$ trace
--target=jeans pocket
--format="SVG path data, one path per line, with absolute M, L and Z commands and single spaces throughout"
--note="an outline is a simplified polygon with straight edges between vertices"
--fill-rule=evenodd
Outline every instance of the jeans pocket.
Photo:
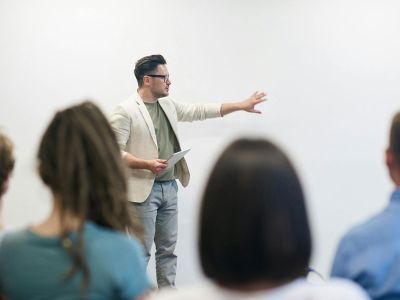
M 174 187 L 176 192 L 178 192 L 178 185 L 176 180 L 174 180 L 173 183 L 173 187 Z

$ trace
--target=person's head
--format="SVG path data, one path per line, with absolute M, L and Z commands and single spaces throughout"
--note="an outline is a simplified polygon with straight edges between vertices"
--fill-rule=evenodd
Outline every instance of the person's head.
M 0 197 L 7 191 L 10 175 L 14 167 L 15 159 L 13 153 L 13 145 L 10 139 L 4 134 L 0 131 Z
M 171 83 L 169 79 L 169 74 L 166 65 L 166 61 L 162 55 L 151 55 L 142 58 L 137 61 L 135 67 L 134 73 L 138 83 L 139 89 L 147 89 L 157 98 L 166 97 L 169 93 L 169 86 Z
M 386 163 L 389 170 L 390 175 L 392 179 L 397 186 L 400 186 L 400 112 L 398 112 L 393 117 L 390 129 L 389 138 L 389 145 L 386 151 Z
M 266 140 L 257 140 L 239 139 L 229 146 L 220 156 L 209 177 L 203 197 L 200 218 L 199 247 L 201 265 L 206 276 L 225 287 L 232 287 L 258 283 L 283 283 L 306 274 L 311 253 L 311 237 L 304 196 L 299 179 L 290 161 L 278 147 Z
M 54 196 L 55 206 L 59 211 L 60 216 L 62 244 L 72 259 L 73 264 L 66 277 L 70 277 L 79 269 L 84 272 L 83 287 L 87 287 L 89 279 L 89 272 L 83 254 L 83 226 L 85 221 L 90 220 L 101 226 L 124 232 L 127 229 L 136 230 L 137 226 L 131 218 L 128 207 L 126 178 L 120 151 L 113 132 L 106 118 L 97 106 L 91 102 L 85 102 L 57 112 L 47 128 L 41 140 L 38 153 L 39 171 L 42 180 L 51 190 Z M 76 244 L 72 244 L 68 236 L 71 229 L 67 219 L 72 217 L 78 220 L 79 225 Z
M 131 221 L 127 207 L 127 186 L 124 169 L 119 149 L 113 132 L 106 118 L 97 106 L 91 102 L 86 102 L 67 108 L 56 113 L 45 132 L 40 144 L 38 154 L 40 176 L 45 184 L 51 189 L 57 200 L 62 214 L 68 214 L 78 217 L 83 221 L 91 220 L 100 225 L 114 229 L 124 231 Z

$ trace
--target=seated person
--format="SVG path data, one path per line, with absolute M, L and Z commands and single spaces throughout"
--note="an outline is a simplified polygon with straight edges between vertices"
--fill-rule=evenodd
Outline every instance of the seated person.
M 11 140 L 4 134 L 0 131 L 0 212 L 2 205 L 2 198 L 8 189 L 10 176 L 13 169 L 15 161 L 13 153 L 13 146 Z M 0 241 L 1 241 L 6 231 L 5 227 L 2 220 L 1 213 L 0 216 Z
M 51 191 L 53 208 L 49 216 L 42 223 L 5 235 L 0 248 L 0 293 L 7 299 L 124 299 L 128 300 L 146 297 L 150 282 L 146 279 L 143 252 L 137 241 L 127 236 L 126 229 L 136 229 L 137 225 L 128 212 L 127 187 L 124 169 L 118 146 L 111 128 L 102 112 L 91 101 L 57 112 L 43 135 L 38 151 L 39 173 L 41 178 Z
M 307 274 L 311 251 L 311 235 L 304 196 L 298 176 L 286 155 L 274 144 L 265 140 L 249 140 L 241 139 L 230 145 L 219 158 L 208 180 L 202 202 L 200 217 L 199 247 L 200 259 L 203 271 L 211 282 L 201 287 L 162 292 L 154 295 L 154 299 L 163 300 L 182 299 L 220 300 L 227 299 L 310 300 L 314 299 L 329 300 L 362 300 L 369 299 L 365 292 L 353 283 L 345 280 L 337 280 L 313 286 L 304 279 Z
M 363 223 L 356 226 L 349 231 L 341 240 L 336 253 L 331 273 L 331 277 L 336 277 L 350 279 L 357 283 L 365 289 L 372 299 L 379 300 L 391 300 L 400 299 L 400 184 L 400 112 L 394 116 L 392 121 L 389 138 L 389 145 L 385 153 L 387 169 L 390 177 L 393 183 L 393 191 L 385 209 L 375 215 Z

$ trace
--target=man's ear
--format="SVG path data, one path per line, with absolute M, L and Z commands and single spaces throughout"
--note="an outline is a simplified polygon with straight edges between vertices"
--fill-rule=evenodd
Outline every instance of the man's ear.
M 150 77 L 145 75 L 143 78 L 143 83 L 144 85 L 148 85 L 150 82 Z
M 387 167 L 389 168 L 393 167 L 395 160 L 393 152 L 388 148 L 387 150 L 386 148 L 385 157 L 385 162 Z
M 11 176 L 7 175 L 8 176 L 4 179 L 3 184 L 4 185 L 0 186 L 0 197 L 7 192 L 9 185 L 9 177 Z
M 47 181 L 47 180 L 44 175 L 43 168 L 41 163 L 39 163 L 37 167 L 37 170 L 38 174 L 45 184 L 49 183 Z

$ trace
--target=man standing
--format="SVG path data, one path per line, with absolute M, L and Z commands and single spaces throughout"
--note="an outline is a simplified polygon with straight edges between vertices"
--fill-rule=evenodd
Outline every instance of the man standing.
M 185 188 L 189 181 L 190 174 L 185 159 L 181 159 L 173 168 L 166 170 L 167 165 L 166 160 L 174 153 L 181 150 L 177 130 L 177 121 L 194 121 L 220 117 L 232 112 L 241 110 L 253 113 L 261 113 L 254 107 L 265 100 L 265 93 L 257 92 L 243 102 L 218 104 L 195 104 L 178 102 L 168 98 L 171 83 L 165 60 L 162 55 L 149 55 L 138 60 L 135 67 L 135 74 L 138 84 L 137 94 L 133 95 L 118 105 L 112 113 L 110 121 L 117 138 L 124 159 L 129 169 L 129 199 L 144 228 L 144 245 L 147 262 L 150 258 L 150 251 L 154 240 L 156 247 L 156 270 L 158 287 L 175 287 L 175 281 L 177 258 L 174 252 L 177 239 L 177 178 Z
M 339 277 L 351 279 L 361 285 L 373 299 L 388 300 L 400 299 L 400 112 L 394 116 L 391 126 L 389 141 L 389 145 L 385 155 L 387 168 L 390 176 L 395 186 L 395 189 L 391 196 L 390 202 L 383 211 L 368 220 L 364 223 L 354 228 L 342 238 L 335 257 L 331 274 L 334 277 Z

